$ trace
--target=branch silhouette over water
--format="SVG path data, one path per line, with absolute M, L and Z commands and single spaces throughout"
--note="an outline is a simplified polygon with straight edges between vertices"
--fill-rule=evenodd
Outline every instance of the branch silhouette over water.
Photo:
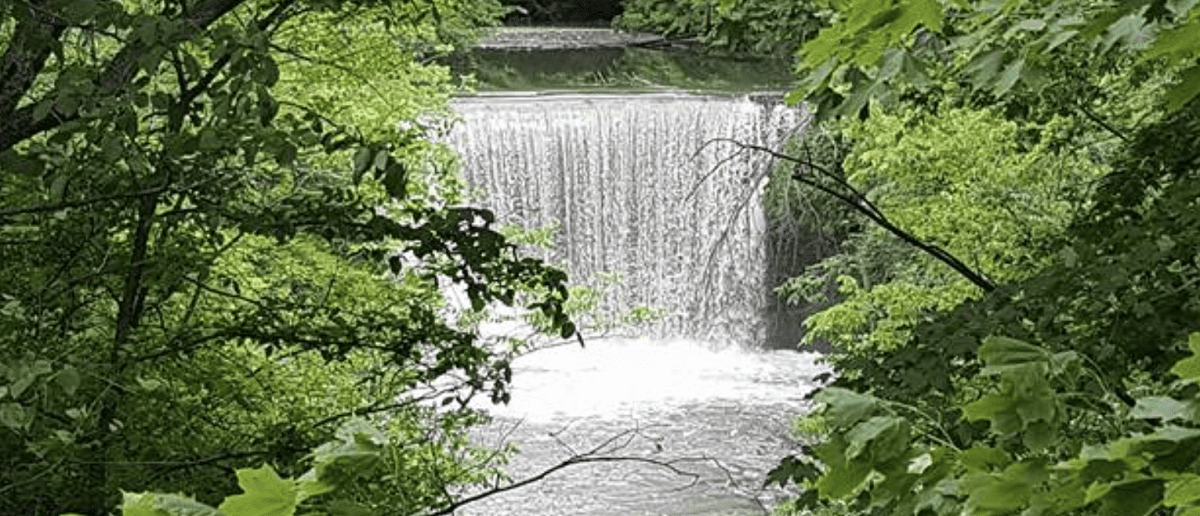
M 811 161 L 777 151 L 764 146 L 742 142 L 731 138 L 715 138 L 705 142 L 703 148 L 713 143 L 729 143 L 739 147 L 739 153 L 748 150 L 764 153 L 773 157 L 797 165 L 791 179 L 816 189 L 837 199 L 861 214 L 896 237 L 945 264 L 985 292 L 993 292 L 997 287 L 985 275 L 973 269 L 949 252 L 934 244 L 925 242 L 891 222 L 884 213 L 861 192 L 839 175 Z
M 529 486 L 545 479 L 555 473 L 578 465 L 604 463 L 638 463 L 653 466 L 667 471 L 673 474 L 690 479 L 687 484 L 677 489 L 687 489 L 697 484 L 702 478 L 701 474 L 684 469 L 680 466 L 691 463 L 708 463 L 720 469 L 732 484 L 737 484 L 733 474 L 718 459 L 704 455 L 661 460 L 642 456 L 617 454 L 626 449 L 639 438 L 654 440 L 643 433 L 646 428 L 638 428 L 626 429 L 611 436 L 600 443 L 582 452 L 577 451 L 557 436 L 562 431 L 549 433 L 560 446 L 570 452 L 569 457 L 533 475 L 505 485 L 499 486 L 459 499 L 436 511 L 423 514 L 423 516 L 445 516 L 453 513 L 464 506 L 507 492 Z M 511 434 L 511 430 L 505 434 Z

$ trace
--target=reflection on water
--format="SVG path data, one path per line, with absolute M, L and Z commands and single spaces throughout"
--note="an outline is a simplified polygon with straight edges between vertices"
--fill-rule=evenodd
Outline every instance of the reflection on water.
M 572 456 L 595 451 L 596 456 L 621 456 L 635 459 L 630 461 L 574 465 L 530 486 L 464 508 L 465 515 L 703 515 L 760 513 L 786 493 L 778 489 L 761 489 L 765 473 L 783 456 L 799 447 L 790 437 L 790 421 L 808 408 L 804 396 L 814 388 L 813 377 L 825 371 L 817 355 L 785 351 L 767 352 L 712 346 L 686 341 L 610 340 L 590 342 L 585 350 L 570 345 L 537 351 L 515 361 L 513 403 L 492 409 L 498 421 L 476 437 L 483 443 L 516 442 L 522 452 L 508 468 L 513 479 L 527 478 Z

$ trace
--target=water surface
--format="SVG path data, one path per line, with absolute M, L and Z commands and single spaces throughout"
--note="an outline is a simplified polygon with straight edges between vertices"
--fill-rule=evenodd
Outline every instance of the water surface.
M 598 456 L 635 458 L 631 461 L 575 465 L 532 485 L 465 508 L 465 515 L 704 515 L 761 514 L 789 493 L 778 488 L 762 488 L 766 473 L 781 457 L 798 450 L 790 430 L 792 420 L 809 408 L 805 396 L 815 387 L 813 377 L 825 371 L 815 354 L 786 351 L 759 351 L 680 340 L 611 340 L 590 342 L 585 349 L 569 345 L 537 351 L 514 362 L 513 402 L 493 410 L 498 421 L 477 436 L 482 443 L 516 442 L 522 452 L 508 468 L 514 480 L 529 477 L 573 456 L 596 450 Z

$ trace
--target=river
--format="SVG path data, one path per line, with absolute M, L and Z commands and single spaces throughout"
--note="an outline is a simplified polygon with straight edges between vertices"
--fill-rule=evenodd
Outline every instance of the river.
M 764 475 L 785 455 L 795 452 L 800 444 L 792 437 L 791 422 L 809 407 L 805 397 L 816 385 L 814 377 L 826 371 L 816 354 L 791 351 L 760 351 L 680 340 L 612 339 L 589 342 L 586 348 L 573 345 L 535 351 L 514 361 L 513 403 L 492 409 L 497 421 L 476 435 L 479 443 L 491 446 L 512 442 L 522 451 L 507 468 L 514 481 L 530 477 L 571 457 L 595 452 L 596 457 L 623 457 L 624 461 L 572 465 L 530 485 L 466 507 L 462 513 L 476 515 L 581 515 L 596 516 L 761 514 L 791 492 L 775 487 L 763 488 Z

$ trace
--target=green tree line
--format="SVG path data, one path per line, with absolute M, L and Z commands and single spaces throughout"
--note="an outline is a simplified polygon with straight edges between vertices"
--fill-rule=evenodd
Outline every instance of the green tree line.
M 563 272 L 518 254 L 488 211 L 465 206 L 452 154 L 433 141 L 449 116 L 444 103 L 460 84 L 433 60 L 465 45 L 506 11 L 497 1 L 461 0 L 19 0 L 0 3 L 0 388 L 0 514 L 109 514 L 128 492 L 188 493 L 197 497 L 188 513 L 238 492 L 233 470 L 272 463 L 277 471 L 241 474 L 240 482 L 277 492 L 312 466 L 328 484 L 346 462 L 321 452 L 323 442 L 387 451 L 371 480 L 303 505 L 327 514 L 412 514 L 447 507 L 460 487 L 494 482 L 505 453 L 474 449 L 465 438 L 466 429 L 484 420 L 467 405 L 475 397 L 507 401 L 513 344 L 485 342 L 472 323 L 489 303 L 525 307 L 542 328 L 568 338 L 576 331 L 564 312 L 568 295 Z M 182 501 L 181 497 L 127 495 L 125 514 L 179 514 L 152 500 Z M 451 305 L 444 292 L 462 291 L 471 306 Z M 299 489 L 307 496 L 333 489 L 308 482 Z M 346 425 L 367 417 L 381 434 Z

